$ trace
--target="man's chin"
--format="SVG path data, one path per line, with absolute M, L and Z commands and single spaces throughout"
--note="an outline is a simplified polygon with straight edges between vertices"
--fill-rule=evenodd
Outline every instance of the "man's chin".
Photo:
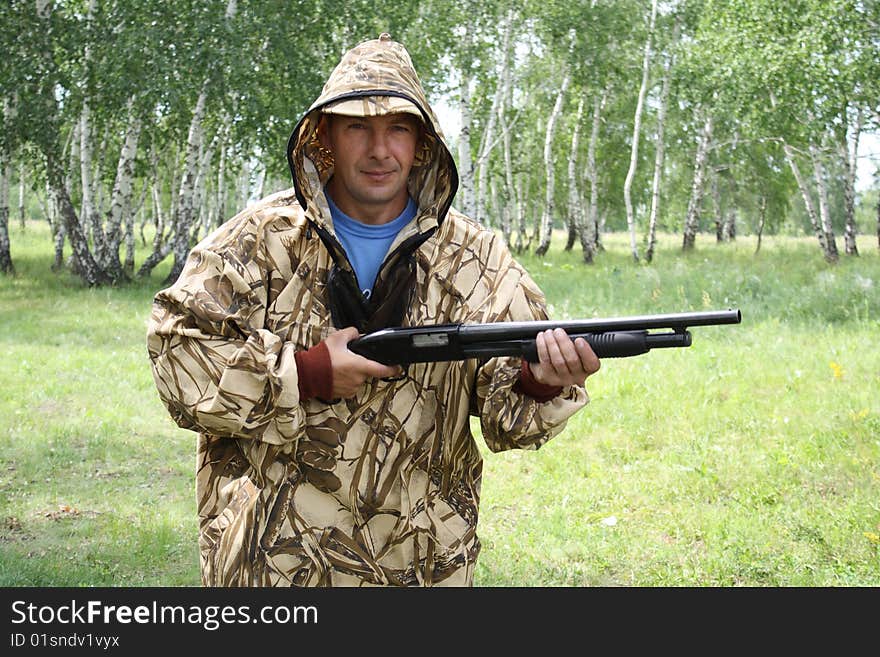
M 372 206 L 384 206 L 393 204 L 398 200 L 399 194 L 399 190 L 391 190 L 371 189 L 361 195 L 360 202 Z

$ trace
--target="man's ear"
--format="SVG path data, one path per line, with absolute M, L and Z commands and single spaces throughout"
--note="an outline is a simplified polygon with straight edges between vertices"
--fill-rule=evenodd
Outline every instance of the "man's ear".
M 316 133 L 321 146 L 332 151 L 329 132 L 330 128 L 330 115 L 322 113 L 317 128 Z

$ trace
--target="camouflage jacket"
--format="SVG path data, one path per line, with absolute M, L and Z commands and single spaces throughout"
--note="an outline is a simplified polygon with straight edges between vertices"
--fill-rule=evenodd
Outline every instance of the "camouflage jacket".
M 299 398 L 295 352 L 314 346 L 334 330 L 326 299 L 326 279 L 339 249 L 322 186 L 332 173 L 332 162 L 319 149 L 314 133 L 319 107 L 336 98 L 379 90 L 409 98 L 421 108 L 429 125 L 428 155 L 410 177 L 410 192 L 420 208 L 389 250 L 389 260 L 408 252 L 416 261 L 416 281 L 403 324 L 545 319 L 544 296 L 497 235 L 451 208 L 457 180 L 453 161 L 405 49 L 384 37 L 351 50 L 331 75 L 322 94 L 295 129 L 288 150 L 295 187 L 275 194 L 235 216 L 194 248 L 178 281 L 155 296 L 146 340 L 158 394 L 179 426 L 199 432 L 196 486 L 201 574 L 204 585 L 241 586 L 471 585 L 479 546 L 477 527 L 482 462 L 469 417 L 478 416 L 483 438 L 490 450 L 536 449 L 561 431 L 569 417 L 588 402 L 584 388 L 575 385 L 544 404 L 514 391 L 521 365 L 514 357 L 411 365 L 403 380 L 369 380 L 354 398 L 333 402 Z

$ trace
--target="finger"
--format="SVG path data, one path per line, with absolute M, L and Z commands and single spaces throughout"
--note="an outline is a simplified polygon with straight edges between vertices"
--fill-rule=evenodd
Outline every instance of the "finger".
M 361 367 L 361 371 L 366 377 L 379 378 L 390 378 L 398 376 L 403 373 L 403 368 L 398 365 L 387 365 L 364 358 L 362 358 Z
M 334 335 L 338 337 L 341 341 L 343 338 L 346 344 L 350 342 L 359 337 L 360 333 L 357 327 L 351 326 L 339 330 L 330 335 Z
M 569 372 L 574 373 L 581 370 L 581 363 L 580 356 L 575 347 L 573 341 L 563 329 L 556 329 L 554 332 L 562 356 Z
M 601 364 L 599 359 L 588 342 L 582 338 L 578 338 L 575 342 L 575 347 L 578 352 L 582 368 L 586 372 L 588 376 L 594 373 L 600 369 Z
M 559 376 L 566 376 L 570 374 L 569 370 L 559 344 L 559 336 L 552 330 L 548 330 L 546 339 L 547 343 L 547 349 L 552 366 Z M 562 339 L 568 340 L 567 336 Z M 560 331 L 565 335 L 561 329 L 557 329 Z
M 538 333 L 536 337 L 536 349 L 538 356 L 538 362 L 536 365 L 546 364 L 550 363 L 550 356 L 548 350 L 544 333 Z

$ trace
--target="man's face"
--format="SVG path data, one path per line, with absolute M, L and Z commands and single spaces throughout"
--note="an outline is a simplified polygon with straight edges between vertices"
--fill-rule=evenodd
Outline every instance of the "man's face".
M 333 175 L 327 187 L 333 200 L 342 212 L 364 223 L 379 224 L 393 220 L 404 210 L 408 199 L 407 180 L 413 164 L 420 133 L 420 120 L 407 112 L 379 116 L 355 117 L 326 114 L 318 130 L 321 143 L 332 152 L 335 164 Z

